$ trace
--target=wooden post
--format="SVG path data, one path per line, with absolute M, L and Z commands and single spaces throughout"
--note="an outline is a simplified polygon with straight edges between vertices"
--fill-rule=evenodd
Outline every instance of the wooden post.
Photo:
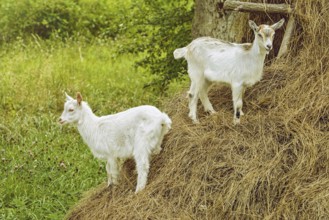
M 296 23 L 294 15 L 290 15 L 286 28 L 281 45 L 278 53 L 277 58 L 278 59 L 283 56 L 283 55 L 287 53 L 289 44 L 294 30 L 295 28 L 295 23 Z
M 228 0 L 224 2 L 223 10 L 232 10 L 246 12 L 260 12 L 271 13 L 288 14 L 292 13 L 293 9 L 290 4 L 276 4 L 258 3 L 244 2 L 229 0 Z

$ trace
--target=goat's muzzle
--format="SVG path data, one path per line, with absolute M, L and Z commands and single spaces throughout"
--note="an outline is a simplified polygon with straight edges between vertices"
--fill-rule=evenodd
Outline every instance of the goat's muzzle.
M 266 47 L 265 48 L 268 53 L 271 49 L 272 51 L 272 45 L 266 45 Z
M 58 123 L 62 125 L 65 124 L 66 121 L 64 120 L 61 119 L 63 118 L 59 118 Z

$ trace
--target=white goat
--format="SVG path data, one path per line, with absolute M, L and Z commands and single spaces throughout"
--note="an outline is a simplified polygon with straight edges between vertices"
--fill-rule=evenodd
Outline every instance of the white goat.
M 150 164 L 150 155 L 160 153 L 161 149 L 161 144 L 164 136 L 171 127 L 171 122 L 170 118 L 155 107 L 151 106 L 139 106 L 116 114 L 98 117 L 92 111 L 86 102 L 82 101 L 82 96 L 78 92 L 76 100 L 66 94 L 66 101 L 64 105 L 64 110 L 59 120 L 60 124 L 64 124 L 71 123 L 76 125 L 84 141 L 89 147 L 95 157 L 107 161 L 106 169 L 108 176 L 108 185 L 117 184 L 120 167 L 119 159 L 135 158 L 136 166 L 138 175 L 137 182 L 136 193 L 145 188 Z
M 188 72 L 191 82 L 189 93 L 189 116 L 194 123 L 198 123 L 197 114 L 197 104 L 199 97 L 206 112 L 215 113 L 208 97 L 208 90 L 212 83 L 217 82 L 225 83 L 231 85 L 234 110 L 234 124 L 240 123 L 240 115 L 243 115 L 242 108 L 243 103 L 242 99 L 245 89 L 253 85 L 262 78 L 263 68 L 265 57 L 272 48 L 272 44 L 275 32 L 278 29 L 283 25 L 285 19 L 281 19 L 280 21 L 272 25 L 263 25 L 257 26 L 256 23 L 250 20 L 249 25 L 254 32 L 255 36 L 253 43 L 238 44 L 225 42 L 220 40 L 208 37 L 203 37 L 193 40 L 188 46 L 174 50 L 174 56 L 176 60 L 183 57 L 187 60 L 188 66 Z

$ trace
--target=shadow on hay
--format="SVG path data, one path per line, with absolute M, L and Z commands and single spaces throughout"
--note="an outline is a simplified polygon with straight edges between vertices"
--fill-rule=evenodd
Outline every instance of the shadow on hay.
M 186 94 L 179 94 L 166 104 L 166 109 L 173 121 L 173 128 L 164 141 L 162 153 L 152 159 L 151 169 L 146 189 L 138 195 L 133 194 L 136 177 L 133 161 L 126 161 L 120 183 L 116 188 L 106 188 L 105 183 L 86 194 L 79 204 L 68 213 L 67 219 L 327 219 L 329 215 L 329 86 L 329 2 L 320 0 L 314 1 L 297 0 L 298 28 L 290 48 L 290 52 L 284 59 L 273 61 L 265 68 L 263 81 L 246 91 L 244 110 L 245 114 L 239 126 L 233 126 L 231 94 L 229 89 L 222 86 L 215 86 L 210 92 L 210 99 L 218 113 L 210 116 L 204 113 L 199 105 L 200 125 L 193 125 L 187 116 L 188 112 Z

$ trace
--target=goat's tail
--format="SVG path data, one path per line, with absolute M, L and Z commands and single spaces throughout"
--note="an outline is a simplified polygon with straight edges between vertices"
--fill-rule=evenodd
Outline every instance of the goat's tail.
M 162 113 L 162 123 L 161 123 L 163 128 L 163 132 L 166 133 L 171 129 L 171 126 L 172 122 L 168 115 L 166 113 Z
M 186 54 L 188 49 L 186 48 L 188 47 L 182 47 L 184 48 L 179 48 L 174 51 L 173 54 L 175 59 L 179 59 L 185 57 Z

